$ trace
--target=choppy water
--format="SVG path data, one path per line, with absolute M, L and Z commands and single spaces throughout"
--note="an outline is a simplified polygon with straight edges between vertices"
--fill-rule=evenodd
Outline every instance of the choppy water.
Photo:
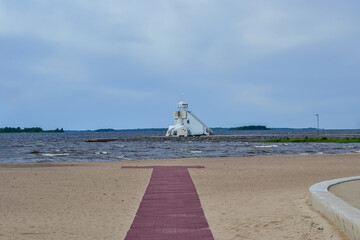
M 316 154 L 360 152 L 360 143 L 349 143 L 345 144 L 335 143 L 268 143 L 224 142 L 208 142 L 187 140 L 179 142 L 173 141 L 158 142 L 130 141 L 99 142 L 89 143 L 84 141 L 89 138 L 125 138 L 139 136 L 164 136 L 166 132 L 160 131 L 127 131 L 122 132 L 110 132 L 104 133 L 86 132 L 40 133 L 0 134 L 0 163 L 20 163 L 43 162 L 67 162 L 98 161 L 135 160 L 160 159 L 187 158 L 212 157 L 247 156 L 262 155 Z M 248 135 L 252 134 L 256 135 L 267 134 L 310 134 L 315 132 L 310 130 L 273 130 L 269 131 L 229 131 L 215 132 L 215 134 L 224 135 L 232 135 L 239 134 Z M 360 132 L 359 130 L 333 130 L 329 131 L 322 131 L 322 133 L 355 134 Z

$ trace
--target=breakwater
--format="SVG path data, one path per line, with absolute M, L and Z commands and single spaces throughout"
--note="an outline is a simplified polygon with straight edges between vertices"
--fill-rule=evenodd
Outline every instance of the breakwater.
M 113 141 L 128 142 L 186 142 L 192 141 L 201 142 L 260 142 L 268 140 L 283 139 L 295 139 L 310 138 L 319 139 L 323 138 L 334 139 L 345 139 L 360 138 L 360 134 L 285 134 L 273 134 L 271 135 L 220 135 L 202 136 L 180 137 L 153 136 L 125 137 L 127 138 L 114 138 L 108 139 L 104 138 L 94 139 L 86 139 L 85 142 L 109 142 Z

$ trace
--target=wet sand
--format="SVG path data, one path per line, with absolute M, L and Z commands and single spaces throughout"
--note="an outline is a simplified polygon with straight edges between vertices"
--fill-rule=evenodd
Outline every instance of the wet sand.
M 0 164 L 0 239 L 123 239 L 129 229 L 151 176 L 151 169 L 121 169 L 122 166 L 163 165 L 167 166 L 196 165 L 204 165 L 205 169 L 189 169 L 211 230 L 215 238 L 220 240 L 237 239 L 327 239 L 348 240 L 347 236 L 333 224 L 310 206 L 308 189 L 312 184 L 330 179 L 360 175 L 360 154 L 353 154 L 245 157 L 235 158 L 217 158 L 111 162 L 35 164 Z

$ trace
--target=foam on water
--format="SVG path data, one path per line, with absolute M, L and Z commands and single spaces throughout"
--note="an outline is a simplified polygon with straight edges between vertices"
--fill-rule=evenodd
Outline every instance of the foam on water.
M 202 151 L 198 150 L 194 150 L 190 151 L 190 153 L 202 153 Z
M 54 154 L 50 153 L 45 153 L 40 155 L 48 157 L 63 156 L 68 156 L 71 154 L 67 153 L 58 153 Z
M 269 148 L 280 147 L 277 145 L 257 145 L 259 146 L 255 146 L 253 147 L 260 148 Z
M 107 152 L 104 151 L 100 152 L 95 152 L 96 155 L 101 155 L 99 154 L 107 155 L 109 153 Z

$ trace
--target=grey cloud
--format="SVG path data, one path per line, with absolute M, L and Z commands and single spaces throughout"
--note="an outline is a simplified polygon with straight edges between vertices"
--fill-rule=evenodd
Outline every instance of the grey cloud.
M 208 104 L 221 108 L 223 118 L 209 121 L 229 123 L 234 118 L 243 119 L 243 113 L 225 112 L 234 109 L 246 109 L 248 118 L 257 117 L 280 123 L 279 117 L 266 115 L 277 111 L 300 116 L 326 106 L 326 102 L 317 101 L 320 105 L 312 106 L 310 102 L 325 98 L 330 93 L 339 99 L 346 92 L 354 98 L 343 100 L 353 107 L 353 101 L 360 98 L 343 83 L 353 83 L 352 90 L 359 86 L 356 81 L 360 75 L 358 68 L 360 56 L 357 40 L 359 36 L 359 4 L 355 1 L 288 1 L 284 0 L 270 1 L 224 1 L 208 0 L 192 1 L 188 0 L 168 1 L 125 1 L 105 0 L 101 1 L 67 0 L 47 1 L 39 0 L 17 1 L 0 1 L 0 39 L 1 43 L 0 68 L 0 99 L 3 107 L 9 101 L 14 107 L 7 107 L 9 116 L 21 112 L 20 103 L 32 102 L 50 110 L 45 100 L 53 96 L 53 103 L 60 107 L 62 97 L 65 104 L 81 101 L 82 96 L 88 96 L 109 107 L 108 112 L 117 106 L 116 101 L 136 102 L 137 113 L 133 115 L 142 118 L 151 102 L 159 104 L 158 108 L 168 108 L 169 104 L 174 105 L 183 92 L 194 102 Z M 76 110 L 89 114 L 91 107 L 82 102 L 67 112 L 75 114 Z M 205 116 L 211 112 L 210 108 L 203 111 Z M 129 121 L 125 127 L 136 127 Z M 30 90 L 37 96 L 27 95 Z M 20 104 L 12 103 L 17 98 Z M 256 113 L 250 107 L 258 109 Z

